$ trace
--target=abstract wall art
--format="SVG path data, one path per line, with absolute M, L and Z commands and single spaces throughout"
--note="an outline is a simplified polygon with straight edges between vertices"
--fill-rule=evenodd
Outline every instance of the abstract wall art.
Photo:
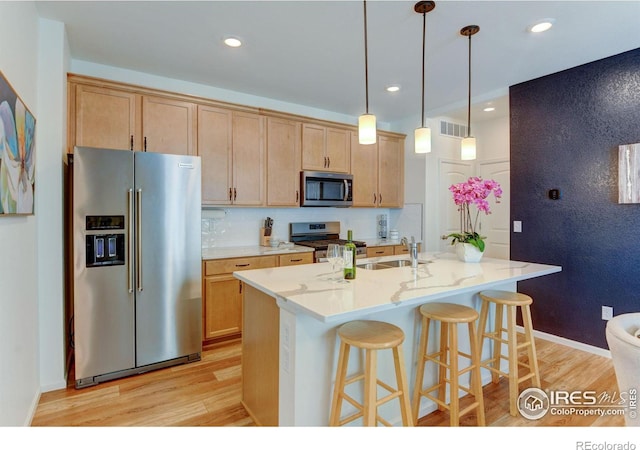
M 640 203 L 640 143 L 635 144 L 619 145 L 619 196 L 618 203 Z
M 34 215 L 35 165 L 35 127 L 36 121 L 34 117 L 0 71 L 0 217 L 10 215 Z

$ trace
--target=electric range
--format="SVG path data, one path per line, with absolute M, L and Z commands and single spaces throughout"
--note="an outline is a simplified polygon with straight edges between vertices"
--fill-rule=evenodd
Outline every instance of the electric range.
M 289 240 L 297 245 L 307 246 L 315 249 L 314 254 L 314 262 L 322 262 L 326 261 L 326 253 L 329 244 L 334 243 L 342 245 L 346 244 L 347 240 L 339 239 L 340 231 L 340 222 L 303 222 L 299 223 L 290 223 L 290 227 Z M 366 243 L 362 241 L 352 241 L 356 247 L 356 258 L 366 258 L 367 254 L 366 249 Z

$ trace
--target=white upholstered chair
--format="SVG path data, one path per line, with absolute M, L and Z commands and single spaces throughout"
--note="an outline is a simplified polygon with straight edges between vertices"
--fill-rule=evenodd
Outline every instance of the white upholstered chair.
M 635 392 L 636 399 L 640 399 L 640 313 L 629 313 L 616 316 L 609 320 L 606 327 L 606 338 L 611 353 L 620 394 L 624 392 L 631 395 Z M 640 404 L 636 403 L 635 409 L 628 409 L 625 413 L 625 421 L 627 426 L 640 426 Z

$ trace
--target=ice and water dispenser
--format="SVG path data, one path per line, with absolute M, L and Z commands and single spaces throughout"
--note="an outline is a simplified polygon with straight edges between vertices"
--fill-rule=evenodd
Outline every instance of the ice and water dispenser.
M 124 216 L 86 216 L 86 267 L 101 267 L 125 264 L 125 220 Z

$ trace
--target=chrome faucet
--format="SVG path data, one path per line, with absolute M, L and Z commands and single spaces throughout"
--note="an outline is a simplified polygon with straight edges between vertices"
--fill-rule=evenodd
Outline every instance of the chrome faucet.
M 418 268 L 418 243 L 415 242 L 414 236 L 411 237 L 411 242 L 408 242 L 407 238 L 403 237 L 401 240 L 401 244 L 406 245 L 409 253 L 412 268 Z

